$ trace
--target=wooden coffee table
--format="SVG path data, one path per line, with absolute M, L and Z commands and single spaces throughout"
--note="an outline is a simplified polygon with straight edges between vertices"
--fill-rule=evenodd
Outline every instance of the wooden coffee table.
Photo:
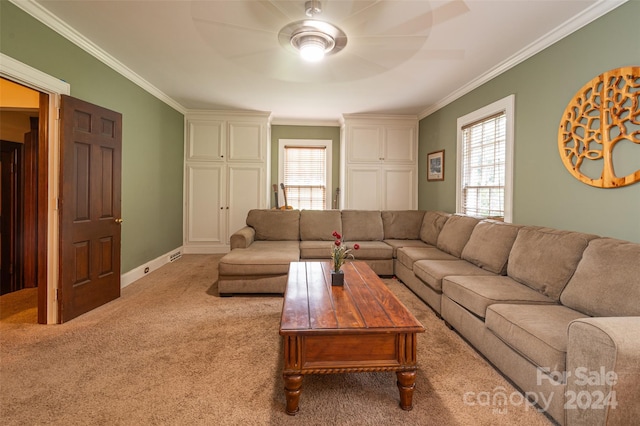
M 280 333 L 283 337 L 284 351 L 284 378 L 287 414 L 294 415 L 298 412 L 304 374 L 318 374 L 387 371 L 396 372 L 400 398 L 400 408 L 411 411 L 417 366 L 416 359 L 417 333 L 426 331 L 421 324 L 395 296 L 365 262 L 355 261 L 343 265 L 345 277 L 343 287 L 331 287 L 329 262 L 291 262 L 281 318 Z

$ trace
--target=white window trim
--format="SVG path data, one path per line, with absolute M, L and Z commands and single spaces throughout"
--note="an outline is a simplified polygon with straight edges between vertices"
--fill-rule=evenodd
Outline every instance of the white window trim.
M 513 219 L 513 171 L 514 149 L 515 94 L 506 97 L 457 119 L 457 151 L 456 174 L 456 212 L 462 212 L 462 190 L 461 186 L 462 178 L 462 133 L 462 128 L 467 125 L 481 120 L 492 115 L 504 112 L 506 116 L 505 167 L 504 221 L 511 223 Z
M 284 179 L 284 154 L 285 146 L 316 147 L 324 147 L 326 150 L 326 195 L 326 204 L 325 208 L 328 210 L 332 208 L 332 150 L 333 140 L 305 139 L 279 139 L 278 158 L 278 189 L 280 184 Z M 284 205 L 284 198 L 281 190 L 279 188 L 279 205 Z

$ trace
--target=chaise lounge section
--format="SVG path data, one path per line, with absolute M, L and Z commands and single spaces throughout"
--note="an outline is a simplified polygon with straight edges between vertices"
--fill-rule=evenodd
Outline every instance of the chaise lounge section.
M 232 250 L 220 260 L 219 293 L 284 293 L 289 262 L 301 260 L 329 260 L 333 230 L 342 233 L 350 246 L 358 242 L 361 248 L 355 253 L 358 259 L 366 261 L 378 275 L 395 275 L 523 392 L 525 396 L 560 425 L 629 425 L 640 417 L 640 244 L 583 233 L 533 226 L 524 226 L 437 211 L 306 211 L 252 210 L 247 217 L 247 226 L 233 235 L 231 241 Z

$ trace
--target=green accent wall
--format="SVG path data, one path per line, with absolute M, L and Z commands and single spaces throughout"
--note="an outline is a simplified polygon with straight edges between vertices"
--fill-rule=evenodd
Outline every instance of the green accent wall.
M 595 188 L 582 183 L 571 175 L 563 165 L 558 151 L 557 134 L 564 109 L 576 93 L 591 79 L 608 70 L 624 66 L 640 66 L 640 2 L 632 0 L 626 3 L 457 100 L 422 119 L 419 126 L 419 209 L 455 211 L 456 183 L 456 122 L 457 118 L 511 94 L 515 94 L 515 127 L 513 223 L 529 225 L 538 225 L 590 233 L 633 241 L 640 242 L 640 183 L 616 189 Z M 426 182 L 426 157 L 428 152 L 445 149 L 445 180 L 441 182 Z M 640 146 L 624 146 L 616 158 L 616 167 L 627 171 L 625 175 L 640 168 Z
M 335 189 L 339 187 L 340 167 L 340 127 L 326 126 L 310 126 L 288 125 L 271 125 L 271 184 L 279 184 L 278 179 L 278 163 L 279 159 L 278 146 L 280 139 L 310 139 L 333 140 L 332 151 L 332 197 L 335 197 Z M 271 198 L 271 207 L 274 207 L 273 195 Z
M 69 83 L 71 88 L 71 96 L 117 111 L 123 115 L 122 168 L 122 235 L 121 268 L 124 273 L 183 245 L 183 161 L 184 119 L 182 114 L 158 99 L 24 12 L 9 2 L 2 0 L 0 4 L 0 51 L 32 67 Z

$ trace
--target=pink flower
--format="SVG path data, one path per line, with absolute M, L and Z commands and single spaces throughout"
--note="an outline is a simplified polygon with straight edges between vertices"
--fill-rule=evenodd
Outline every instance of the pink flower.
M 336 240 L 335 243 L 335 244 L 338 248 L 341 244 L 341 241 L 340 240 Z
M 359 244 L 355 243 L 357 244 L 354 244 L 353 248 L 356 250 L 358 250 L 360 248 Z

